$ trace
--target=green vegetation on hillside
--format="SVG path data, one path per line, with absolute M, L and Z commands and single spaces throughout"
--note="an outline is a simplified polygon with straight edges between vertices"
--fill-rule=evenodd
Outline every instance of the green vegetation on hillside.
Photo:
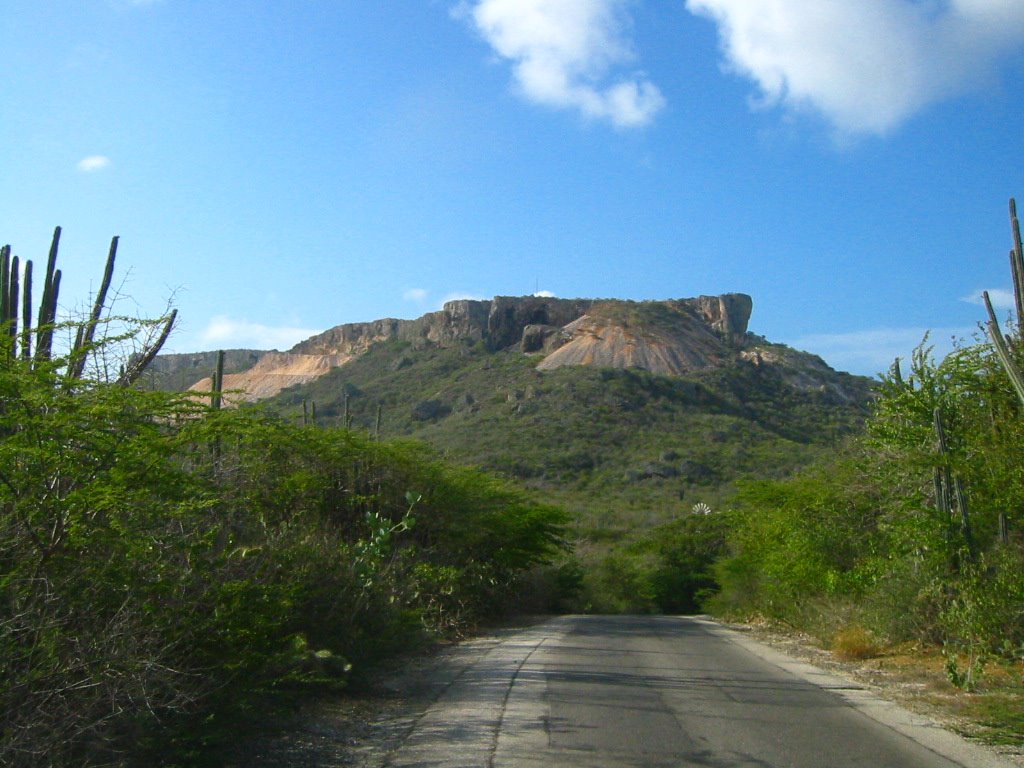
M 649 539 L 674 522 L 687 518 L 694 503 L 703 502 L 716 511 L 726 507 L 740 478 L 779 478 L 816 459 L 859 428 L 867 412 L 870 382 L 856 377 L 830 373 L 834 386 L 794 386 L 793 369 L 738 360 L 733 365 L 680 378 L 641 371 L 568 366 L 542 373 L 535 368 L 541 358 L 514 349 L 491 352 L 482 344 L 442 348 L 397 341 L 377 344 L 362 356 L 315 381 L 283 391 L 268 404 L 283 417 L 299 424 L 314 405 L 318 425 L 349 425 L 368 434 L 379 433 L 421 439 L 457 462 L 502 474 L 545 502 L 559 505 L 571 513 L 576 555 L 584 565 L 588 587 L 576 608 L 594 610 L 656 610 L 693 601 L 691 597 L 647 597 L 649 591 L 632 590 L 622 579 L 606 578 L 601 568 L 649 560 Z M 839 397 L 836 387 L 855 396 Z M 765 344 L 781 354 L 792 352 Z

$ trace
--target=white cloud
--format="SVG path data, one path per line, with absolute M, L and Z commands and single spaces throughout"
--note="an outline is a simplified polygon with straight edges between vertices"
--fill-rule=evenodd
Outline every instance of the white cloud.
M 214 316 L 198 336 L 203 349 L 218 347 L 223 348 L 246 348 L 287 350 L 299 342 L 322 331 L 318 330 L 284 326 L 269 326 L 244 320 L 238 320 L 223 316 Z
M 1012 290 L 1002 289 L 988 289 L 989 297 L 994 309 L 1015 310 L 1015 298 Z M 962 298 L 961 301 L 975 305 L 984 306 L 984 302 L 982 297 L 983 289 L 978 290 Z
M 912 353 L 927 336 L 927 345 L 934 347 L 935 359 L 941 359 L 953 350 L 953 339 L 970 340 L 978 328 L 886 328 L 872 330 L 833 334 L 812 334 L 785 341 L 788 346 L 818 355 L 836 370 L 871 376 L 888 371 L 896 357 L 909 362 Z
M 413 288 L 403 291 L 403 299 L 405 300 L 419 303 L 424 301 L 428 295 L 428 291 L 426 289 L 418 288 Z
M 589 118 L 605 119 L 618 127 L 638 127 L 649 123 L 666 103 L 658 88 L 641 73 L 621 70 L 635 62 L 636 57 L 630 37 L 630 19 L 625 9 L 630 0 L 477 0 L 459 5 L 455 15 L 467 18 L 499 56 L 512 62 L 516 84 L 526 99 L 551 107 L 576 109 Z
M 1002 59 L 1017 54 L 1024 41 L 1024 1 L 1007 0 L 686 0 L 687 10 L 716 21 L 729 69 L 756 81 L 763 102 L 799 110 L 810 109 L 823 115 L 842 134 L 887 134 L 928 105 L 971 89 L 995 72 Z
M 82 158 L 77 164 L 77 169 L 82 172 L 89 173 L 99 171 L 108 167 L 111 161 L 108 157 L 101 155 L 93 155 Z
M 533 295 L 535 297 L 550 298 L 554 298 L 557 296 L 553 292 L 546 290 L 537 290 Z

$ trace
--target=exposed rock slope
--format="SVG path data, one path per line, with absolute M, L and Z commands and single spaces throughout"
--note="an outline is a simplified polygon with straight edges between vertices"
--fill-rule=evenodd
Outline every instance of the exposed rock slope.
M 339 355 L 312 355 L 285 353 L 273 351 L 264 354 L 256 364 L 247 371 L 224 375 L 225 405 L 233 405 L 239 402 L 260 400 L 272 396 L 287 387 L 308 382 L 321 377 L 335 367 L 351 360 L 353 356 Z M 190 390 L 200 392 L 210 392 L 213 377 L 205 377 L 191 386 Z
M 590 312 L 561 329 L 550 352 L 538 366 L 538 370 L 548 370 L 568 365 L 589 365 L 608 368 L 639 368 L 660 374 L 675 375 L 717 366 L 736 355 L 736 346 L 744 343 L 751 304 L 749 297 L 734 294 L 720 297 L 702 297 L 698 299 L 634 304 L 611 302 L 594 305 Z

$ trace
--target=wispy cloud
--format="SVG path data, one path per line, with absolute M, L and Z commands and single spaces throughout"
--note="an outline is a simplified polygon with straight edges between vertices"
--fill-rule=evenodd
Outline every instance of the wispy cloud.
M 965 91 L 988 79 L 1008 55 L 1016 55 L 1024 41 L 1024 2 L 1017 0 L 791 0 L 685 0 L 689 11 L 711 18 L 718 26 L 728 68 L 755 81 L 759 89 L 761 102 L 770 105 L 781 104 L 796 110 L 810 109 L 821 114 L 843 134 L 887 134 L 928 105 Z
M 499 56 L 512 62 L 515 81 L 524 98 L 549 107 L 575 109 L 589 118 L 603 119 L 622 129 L 647 125 L 663 107 L 666 101 L 658 88 L 642 73 L 629 69 L 637 59 L 630 36 L 631 20 L 627 12 L 628 0 L 477 0 L 461 3 L 455 11 L 456 16 L 468 19 Z
M 428 290 L 421 288 L 411 288 L 403 291 L 403 300 L 419 303 L 424 302 L 428 295 Z
M 831 366 L 838 370 L 870 376 L 887 371 L 897 357 L 908 361 L 913 351 L 927 338 L 927 346 L 934 347 L 934 356 L 939 360 L 954 349 L 953 340 L 970 340 L 977 328 L 939 328 L 931 329 L 915 328 L 888 328 L 833 334 L 811 334 L 784 341 L 791 347 L 819 355 Z
M 988 291 L 989 297 L 994 309 L 999 310 L 1014 310 L 1016 305 L 1014 295 L 1011 290 L 995 288 L 991 288 L 986 290 Z M 972 304 L 982 306 L 984 305 L 982 294 L 985 289 L 979 289 L 974 292 L 962 298 L 961 301 Z
M 77 164 L 77 169 L 82 172 L 89 173 L 100 171 L 108 167 L 111 163 L 110 158 L 102 155 L 93 155 L 82 158 Z
M 200 343 L 207 349 L 212 347 L 270 349 L 286 350 L 303 340 L 321 332 L 320 330 L 300 328 L 288 326 L 269 326 L 244 320 L 239 320 L 224 316 L 214 316 L 199 334 Z

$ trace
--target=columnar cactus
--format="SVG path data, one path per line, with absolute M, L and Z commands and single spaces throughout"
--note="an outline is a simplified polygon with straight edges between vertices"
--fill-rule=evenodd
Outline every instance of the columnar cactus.
M 214 370 L 211 386 L 211 408 L 218 411 L 222 405 L 222 398 L 225 356 L 224 350 L 219 350 L 217 354 L 215 372 Z
M 37 362 L 49 360 L 51 356 L 53 332 L 53 325 L 55 321 L 61 275 L 61 271 L 55 268 L 61 230 L 59 226 L 55 228 L 48 257 L 36 327 L 36 335 L 35 358 Z
M 10 316 L 9 300 L 10 296 L 10 245 L 5 245 L 0 251 L 0 323 L 8 322 Z
M 36 365 L 50 360 L 61 278 L 61 272 L 56 266 L 61 230 L 56 226 L 52 239 L 45 272 L 35 328 L 35 343 L 33 348 L 32 341 L 33 292 L 32 263 L 29 259 L 24 263 L 23 278 L 18 257 L 11 258 L 9 245 L 0 249 L 0 326 L 8 332 L 3 335 L 10 338 L 9 354 L 13 357 L 18 355 L 18 339 L 20 338 L 20 356 Z M 118 238 L 113 237 L 101 284 L 88 319 L 79 325 L 74 343 L 68 356 L 64 380 L 69 383 L 83 376 L 88 353 L 94 342 L 96 328 L 101 320 L 113 274 Z M 147 342 L 140 354 L 134 356 L 118 377 L 117 383 L 125 387 L 133 384 L 160 350 L 168 337 L 176 319 L 176 309 L 162 321 L 161 331 L 155 341 Z M 21 327 L 18 326 L 20 304 Z
M 1013 247 L 1010 252 L 1011 271 L 1013 276 L 1015 300 L 1015 306 L 1017 315 L 1018 339 L 1024 338 L 1024 248 L 1022 244 L 1020 228 L 1016 207 L 1015 199 L 1011 198 L 1009 202 L 1009 209 Z
M 24 283 L 20 278 L 22 271 L 19 256 L 11 256 L 11 247 L 5 244 L 0 250 L 0 329 L 6 330 L 6 337 L 3 341 L 4 354 L 15 357 L 19 354 L 18 341 L 21 337 L 21 352 L 24 357 L 28 355 L 29 342 L 28 335 L 31 325 L 31 281 L 32 261 L 26 261 L 24 265 Z M 19 318 L 23 322 L 19 331 Z
M 5 320 L 10 323 L 9 328 L 9 334 L 13 353 L 17 338 L 18 333 L 19 277 L 19 260 L 18 256 L 14 256 L 11 260 L 8 280 L 9 286 L 7 306 L 7 310 L 4 314 Z
M 26 360 L 30 359 L 31 353 L 31 329 L 32 307 L 32 271 L 33 263 L 30 259 L 25 261 L 22 291 L 23 298 L 22 309 L 22 332 L 21 337 L 22 341 L 21 352 L 22 358 Z
M 1013 276 L 1018 329 L 1016 344 L 1020 344 L 1024 337 L 1024 248 L 1022 244 L 1019 221 L 1017 215 L 1015 200 L 1011 198 L 1009 207 L 1013 242 L 1013 248 L 1010 252 L 1011 269 Z M 997 355 L 1006 371 L 1019 398 L 1024 404 L 1024 375 L 1015 361 L 1010 344 L 1002 332 L 987 291 L 982 295 L 988 316 L 987 329 Z
M 966 494 L 960 477 L 952 473 L 948 464 L 949 451 L 940 409 L 935 408 L 933 414 L 937 450 L 942 460 L 934 472 L 935 493 L 937 506 L 952 528 L 954 513 L 954 504 L 959 511 L 961 533 L 970 556 L 974 556 L 974 542 Z
M 72 356 L 69 372 L 72 378 L 80 378 L 84 370 L 88 351 L 93 342 L 96 328 L 100 320 L 112 278 L 119 237 L 113 236 L 100 287 L 96 295 L 91 313 L 87 322 L 79 326 Z

